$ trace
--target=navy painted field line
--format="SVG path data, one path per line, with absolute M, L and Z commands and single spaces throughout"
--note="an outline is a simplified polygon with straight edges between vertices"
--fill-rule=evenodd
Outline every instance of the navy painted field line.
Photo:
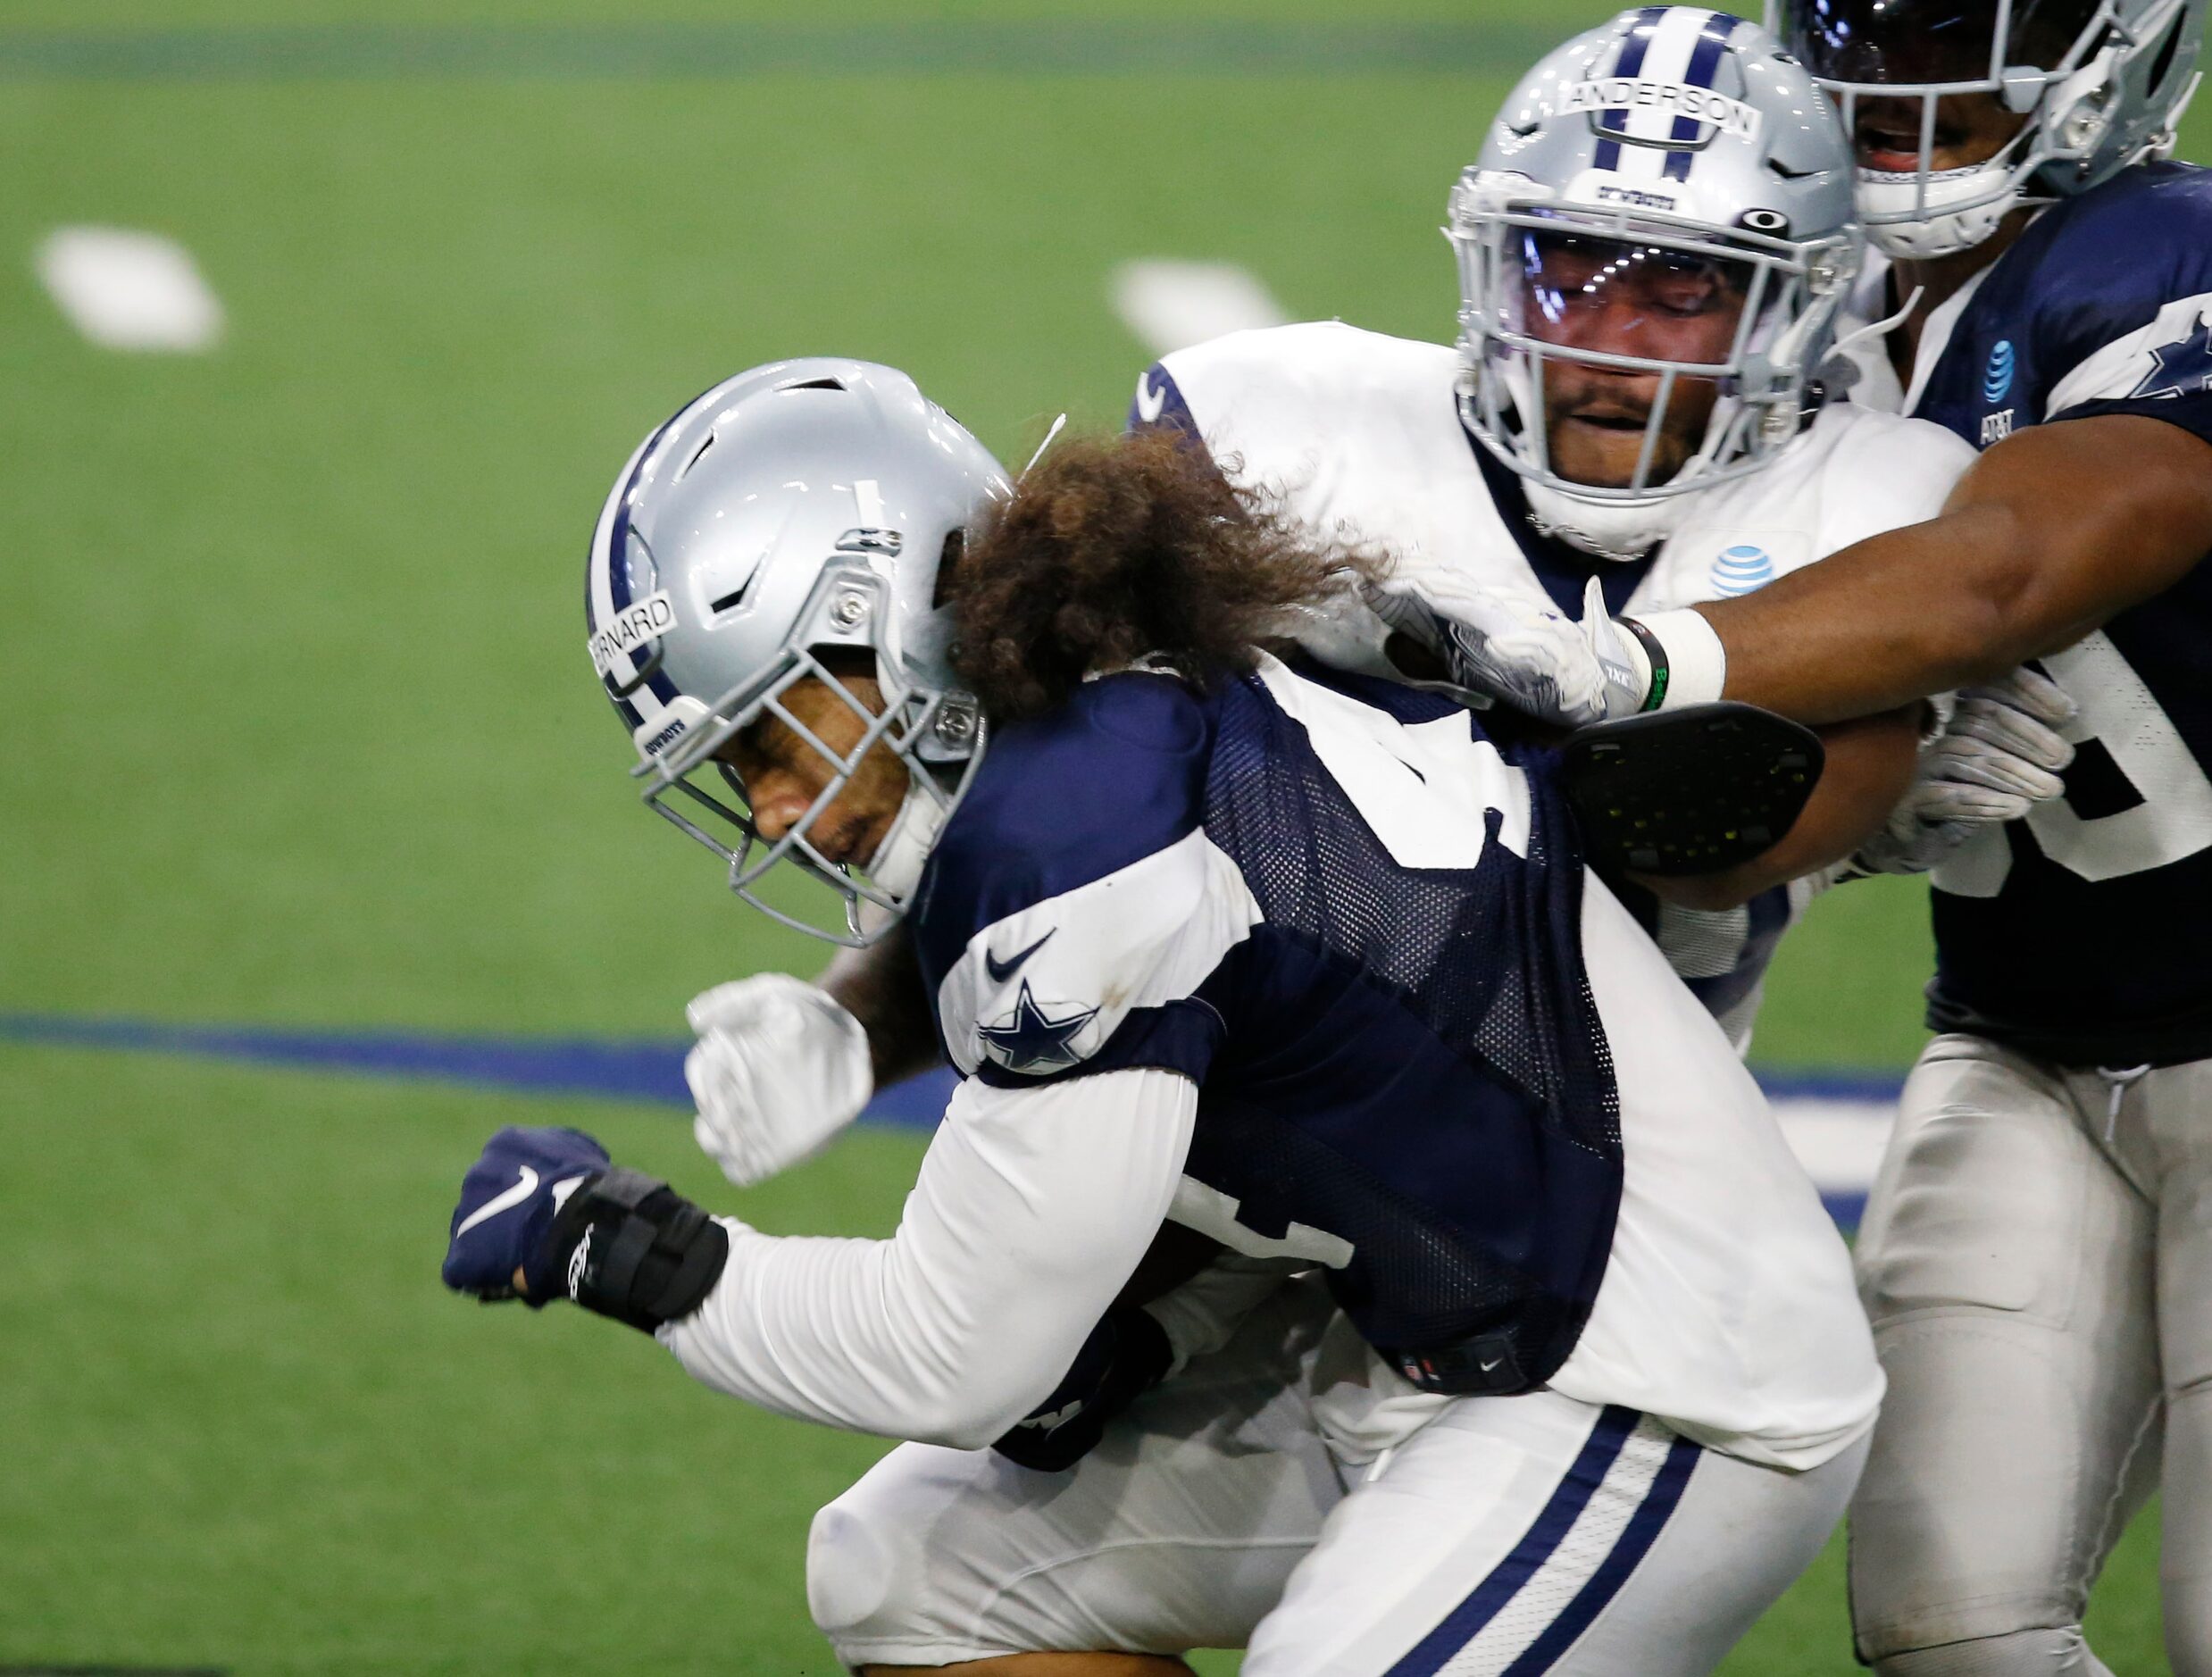
M 1158 18 L 804 24 L 732 20 L 694 24 L 644 21 L 594 26 L 497 26 L 305 25 L 116 31 L 0 31 L 0 79 L 91 80 L 246 80 L 471 79 L 667 79 L 779 74 L 1337 74 L 1373 71 L 1508 75 L 1557 42 L 1551 24 L 1377 20 L 1349 23 Z
M 325 1030 L 280 1027 L 201 1025 L 59 1015 L 0 1014 L 0 1041 L 175 1055 L 235 1063 L 453 1083 L 519 1094 L 592 1097 L 689 1106 L 681 1068 L 688 1044 L 679 1040 L 533 1037 L 502 1038 L 404 1031 Z M 924 1128 L 935 1125 L 955 1080 L 949 1071 L 924 1075 L 881 1092 L 862 1116 L 872 1122 Z
M 678 1040 L 536 1037 L 494 1037 L 404 1031 L 321 1030 L 287 1027 L 198 1025 L 63 1015 L 0 1014 L 0 1040 L 184 1055 L 232 1062 L 455 1083 L 523 1094 L 592 1097 L 689 1105 L 680 1063 L 689 1044 Z M 1886 1072 L 1759 1072 L 1759 1083 L 1774 1098 L 1882 1103 L 1897 1099 L 1902 1079 Z M 922 1128 L 935 1124 L 955 1079 L 947 1069 L 929 1073 L 881 1092 L 862 1116 L 868 1121 Z

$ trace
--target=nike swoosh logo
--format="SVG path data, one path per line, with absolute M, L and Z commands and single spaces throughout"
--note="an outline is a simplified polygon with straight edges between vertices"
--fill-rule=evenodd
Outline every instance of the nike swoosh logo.
M 1156 388 L 1152 383 L 1151 373 L 1148 371 L 1140 376 L 1136 395 L 1135 405 L 1140 421 L 1147 424 L 1156 422 L 1164 410 L 1168 388 L 1164 381 Z
M 1002 963 L 986 948 L 985 963 L 989 975 L 994 983 L 1002 984 L 1014 976 L 1022 965 L 1057 931 L 1055 927 L 1028 947 Z
M 454 1239 L 458 1239 L 486 1220 L 525 1201 L 536 1191 L 539 1179 L 534 1169 L 526 1164 L 519 1167 L 520 1179 L 516 1184 L 487 1202 L 461 1223 L 455 1231 Z

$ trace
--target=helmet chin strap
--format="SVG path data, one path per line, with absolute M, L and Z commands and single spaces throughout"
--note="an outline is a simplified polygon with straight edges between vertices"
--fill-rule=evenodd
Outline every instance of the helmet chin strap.
M 1523 480 L 1523 486 L 1532 523 L 1540 533 L 1560 540 L 1596 557 L 1617 563 L 1635 562 L 1674 532 L 1687 507 L 1689 497 L 1679 495 L 1639 501 L 1587 500 L 1557 487 L 1532 480 Z
M 915 780 L 918 771 L 909 768 L 909 786 L 899 810 L 881 845 L 862 870 L 877 888 L 903 900 L 912 896 L 928 856 L 942 830 L 946 817 L 945 805 L 924 791 Z
M 2013 171 L 2009 162 L 2000 160 L 1929 175 L 1924 216 L 1912 221 L 1878 221 L 1875 217 L 1908 212 L 1920 201 L 1917 177 L 1860 171 L 1855 197 L 1866 217 L 1869 242 L 1892 259 L 1931 260 L 1964 253 L 1986 241 L 2025 196 L 2019 183 L 2007 184 L 1989 196 L 1991 177 L 2005 181 Z M 1967 200 L 1963 208 L 1944 208 L 1946 201 Z

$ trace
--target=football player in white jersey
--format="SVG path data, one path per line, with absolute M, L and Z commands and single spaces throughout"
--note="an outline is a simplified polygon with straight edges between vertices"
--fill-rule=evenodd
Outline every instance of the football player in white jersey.
M 1429 605 L 1488 588 L 1577 610 L 1585 594 L 1646 615 L 1752 589 L 1868 535 L 1932 516 L 1972 453 L 1939 427 L 1823 400 L 1836 315 L 1860 254 L 1850 199 L 1849 147 L 1831 112 L 1757 27 L 1701 7 L 1649 7 L 1626 13 L 1545 58 L 1508 100 L 1450 203 L 1463 282 L 1461 351 L 1322 323 L 1240 334 L 1173 355 L 1139 380 L 1131 425 L 1174 425 L 1198 438 L 1235 480 L 1323 538 L 1375 542 L 1398 556 L 1392 622 L 1433 632 Z M 932 1063 L 936 1045 L 914 1016 L 906 964 L 897 945 L 834 964 L 821 990 L 775 975 L 718 988 L 693 1005 L 700 1141 L 741 1184 L 809 1155 L 883 1082 Z M 1788 844 L 1733 877 L 1678 883 L 1662 898 L 1625 891 L 1677 969 L 1745 1048 L 1776 944 L 1835 863 L 1826 812 L 1880 800 L 1907 769 L 1921 705 L 1832 728 L 1820 802 Z M 1970 695 L 1920 760 L 1918 781 L 1857 863 L 1888 870 L 1923 870 L 1972 832 L 2054 796 L 2071 748 L 2051 730 L 2066 705 L 2041 678 L 2023 672 Z M 1309 652 L 1341 667 L 1399 676 L 1382 620 L 1355 600 L 1300 630 Z M 847 1014 L 866 1022 L 866 1057 Z
M 1448 233 L 1460 256 L 1464 334 L 1459 352 L 1328 323 L 1243 333 L 1172 355 L 1140 379 L 1131 421 L 1184 427 L 1232 474 L 1314 529 L 1382 544 L 1401 556 L 1394 588 L 1416 609 L 1473 588 L 1503 590 L 1579 613 L 1585 596 L 1641 618 L 1752 590 L 1870 535 L 1932 516 L 1973 455 L 1941 428 L 1824 399 L 1834 317 L 1859 256 L 1842 134 L 1763 32 L 1722 13 L 1682 5 L 1632 10 L 1550 56 L 1516 88 L 1452 196 Z M 1868 865 L 1924 867 L 1973 828 L 2053 795 L 2068 748 L 2047 729 L 2064 711 L 2044 681 L 2024 674 L 1974 697 Z M 1742 1047 L 1748 1045 L 1765 969 L 1780 938 L 1828 874 L 1810 847 L 1766 856 L 1756 877 L 1703 882 L 1643 907 L 1663 948 Z M 1878 795 L 1923 717 L 1918 705 L 1830 730 L 1827 801 L 1853 806 Z M 1349 613 L 1306 642 L 1331 663 L 1386 672 L 1381 622 Z
M 1799 51 L 1851 116 L 1862 214 L 1890 262 L 1872 266 L 1863 306 L 1902 323 L 1862 370 L 1857 396 L 1932 419 L 1984 452 L 1933 522 L 1867 542 L 1775 589 L 1681 619 L 1656 641 L 1688 699 L 1726 692 L 1813 722 L 1857 713 L 2033 655 L 2081 704 L 2065 796 L 1961 850 L 1933 875 L 1938 964 L 1929 1022 L 1941 1032 L 1916 1068 L 1861 1239 L 1861 1270 L 1892 1391 L 1853 1521 L 1853 1602 L 1861 1651 L 1887 1677 L 2103 1672 L 2079 1628 L 2087 1591 L 2110 1546 L 2163 1470 L 2165 1632 L 2176 1672 L 2212 1673 L 2212 1333 L 2197 1302 L 2212 1284 L 2205 1203 L 2212 1073 L 2212 730 L 2204 679 L 2212 648 L 2212 171 L 2166 161 L 2202 42 L 2204 0 L 1824 0 L 1783 8 Z M 1648 702 L 1641 650 L 1596 621 L 1467 630 L 1491 678 L 1577 719 Z M 1595 645 L 1622 652 L 1625 680 L 1609 680 Z
M 653 1332 L 696 1378 L 781 1413 L 909 1439 L 817 1520 L 808 1572 L 813 1611 L 854 1670 L 968 1664 L 994 1677 L 1166 1677 L 1192 1646 L 1247 1645 L 1250 1675 L 1542 1673 L 1665 1677 L 1706 1672 L 1823 1547 L 1855 1480 L 1881 1386 L 1841 1244 L 1724 1037 L 1584 860 L 1547 751 L 1497 744 L 1455 699 L 1257 649 L 1380 562 L 1313 540 L 1172 436 L 1064 445 L 1007 494 L 988 455 L 900 375 L 863 363 L 812 360 L 759 368 L 705 394 L 647 441 L 609 496 L 589 559 L 590 645 L 655 807 L 714 851 L 741 896 L 789 918 L 768 878 L 789 861 L 843 899 L 842 940 L 909 929 L 944 1049 L 964 1075 L 893 1237 L 881 1242 L 772 1238 L 703 1212 L 568 1130 L 502 1131 L 463 1185 L 445 1277 L 482 1297 L 568 1298 Z M 1164 1219 L 1236 1253 L 1147 1308 L 1126 1293 Z M 1073 1449 L 1059 1436 L 1125 1401 Z

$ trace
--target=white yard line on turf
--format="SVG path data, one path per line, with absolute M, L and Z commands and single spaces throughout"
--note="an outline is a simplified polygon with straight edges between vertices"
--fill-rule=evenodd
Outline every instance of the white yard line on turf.
M 1254 274 L 1234 264 L 1152 259 L 1128 262 L 1116 267 L 1109 277 L 1109 298 L 1119 319 L 1156 356 L 1239 330 L 1283 324 L 1290 317 Z
M 54 230 L 40 243 L 34 258 L 38 277 L 59 308 L 86 338 L 103 348 L 187 354 L 205 351 L 220 341 L 224 327 L 223 308 L 187 249 L 171 238 L 145 230 L 72 225 Z

